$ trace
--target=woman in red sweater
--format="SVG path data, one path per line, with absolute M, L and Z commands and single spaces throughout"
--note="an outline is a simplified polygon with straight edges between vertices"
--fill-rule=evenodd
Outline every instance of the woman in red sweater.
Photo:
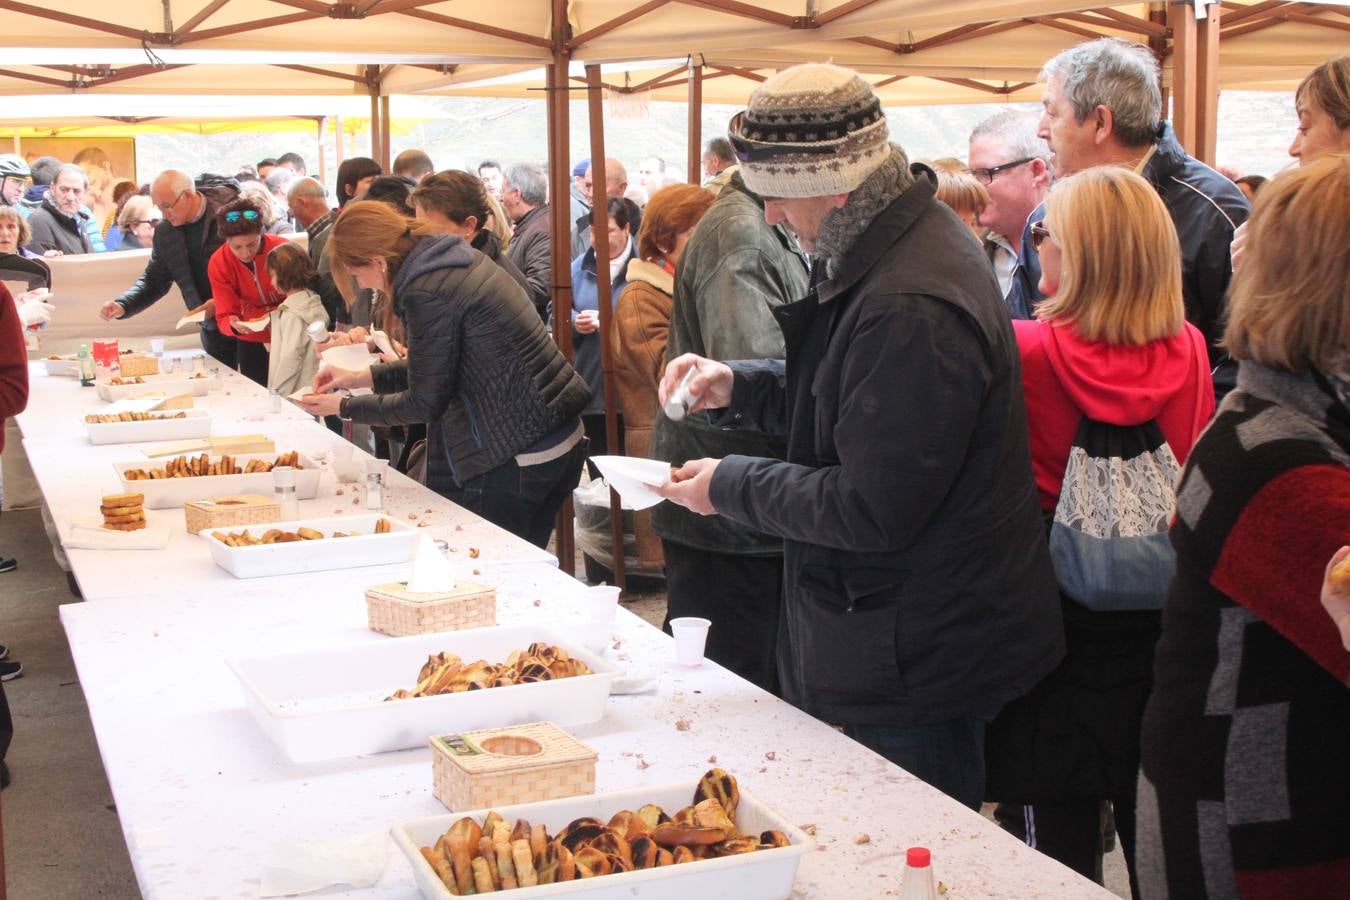
M 1031 232 L 1042 262 L 1041 289 L 1049 298 L 1037 308 L 1037 320 L 1013 322 L 1021 356 L 1033 471 L 1047 521 L 1053 516 L 1076 431 L 1084 417 L 1114 426 L 1140 426 L 1154 420 L 1180 463 L 1213 412 L 1213 392 L 1204 337 L 1184 319 L 1179 242 L 1167 209 L 1147 180 L 1124 168 L 1100 166 L 1057 182 L 1047 200 L 1047 218 Z M 1026 842 L 1089 877 L 1101 882 L 1101 818 L 1111 801 L 1133 882 L 1134 806 L 1141 714 L 1151 686 L 1152 655 L 1160 630 L 1158 610 L 1094 611 L 1062 595 L 1067 654 L 1061 665 L 1025 698 L 1011 704 L 990 729 L 990 797 L 1026 803 Z
M 222 208 L 219 214 L 221 235 L 227 240 L 208 261 L 208 274 L 215 303 L 215 315 L 221 333 L 238 339 L 237 361 L 241 374 L 266 387 L 268 374 L 270 330 L 266 327 L 256 332 L 235 328 L 237 323 L 265 319 L 284 299 L 284 294 L 271 283 L 265 259 L 274 248 L 286 242 L 286 238 L 265 233 L 262 213 L 252 201 L 239 199 Z
M 25 410 L 28 397 L 28 362 L 23 328 L 14 299 L 5 285 L 0 282 L 0 452 L 4 447 L 5 420 Z M 7 702 L 0 686 L 0 782 L 7 786 L 9 777 L 3 761 L 13 731 Z M 8 659 L 9 648 L 0 643 L 0 683 L 22 675 L 22 663 Z M 0 555 L 0 574 L 17 569 L 17 560 Z

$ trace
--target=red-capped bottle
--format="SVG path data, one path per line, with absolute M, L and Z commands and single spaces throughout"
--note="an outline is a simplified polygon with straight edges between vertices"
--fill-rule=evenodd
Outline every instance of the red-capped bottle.
M 930 851 L 923 847 L 912 847 L 907 850 L 906 863 L 902 885 L 901 900 L 939 900 L 932 872 Z

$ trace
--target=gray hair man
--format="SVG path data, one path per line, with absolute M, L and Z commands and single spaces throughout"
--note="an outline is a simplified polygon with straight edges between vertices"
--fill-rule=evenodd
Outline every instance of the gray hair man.
M 67 164 L 61 166 L 41 204 L 28 218 L 31 234 L 28 249 L 39 255 L 46 255 L 56 251 L 62 254 L 86 254 L 96 252 L 88 233 L 90 215 L 83 205 L 83 198 L 88 186 L 88 176 L 79 165 Z
M 214 315 L 214 302 L 207 267 L 209 259 L 224 243 L 217 214 L 223 206 L 238 196 L 238 185 L 234 180 L 205 176 L 196 184 L 187 173 L 177 170 L 166 170 L 156 177 L 151 187 L 151 199 L 163 216 L 152 237 L 151 253 L 144 272 L 122 296 L 104 303 L 99 314 L 108 321 L 135 315 L 161 299 L 174 285 L 178 286 L 188 311 L 202 310 L 206 316 L 199 327 L 203 350 L 233 369 L 236 364 L 236 340 L 220 333 Z
M 530 299 L 543 320 L 547 323 L 551 297 L 551 247 L 549 213 L 547 202 L 547 178 L 541 166 L 531 163 L 519 163 L 507 167 L 502 176 L 501 201 L 504 211 L 514 224 L 514 231 L 507 253 L 508 257 L 525 276 L 529 286 Z
M 733 455 L 687 462 L 660 492 L 677 503 L 784 539 L 784 597 L 778 659 L 785 697 L 975 810 L 983 799 L 985 726 L 1005 703 L 1024 694 L 1056 665 L 1064 649 L 1059 602 L 1031 471 L 1017 344 L 995 278 L 963 222 L 936 198 L 936 175 L 889 142 L 885 117 L 869 84 L 847 68 L 816 64 L 791 67 L 767 79 L 728 126 L 746 186 L 764 197 L 767 221 L 786 223 L 814 259 L 813 286 L 806 298 L 775 311 L 786 340 L 786 361 L 754 360 L 726 364 L 686 354 L 670 361 L 660 387 L 663 403 L 690 370 L 694 409 L 710 409 L 716 426 L 785 435 L 787 461 Z
M 1051 180 L 1049 146 L 1036 134 L 1037 118 L 1027 113 L 1007 109 L 976 125 L 969 138 L 968 165 L 971 174 L 985 187 L 989 200 L 979 217 L 980 225 L 987 229 L 985 247 L 1005 298 L 1011 294 L 1023 232 L 1030 214 L 1043 200 Z
M 1236 367 L 1219 345 L 1225 316 L 1225 294 L 1232 274 L 1230 247 L 1236 228 L 1246 220 L 1251 208 L 1241 191 L 1226 177 L 1186 153 L 1162 117 L 1158 62 L 1148 47 L 1115 38 L 1103 38 L 1072 47 L 1051 59 L 1041 72 L 1045 84 L 1038 133 L 1049 144 L 1057 178 L 1100 165 L 1123 165 L 1133 168 L 1151 182 L 1169 210 L 1179 237 L 1183 266 L 1183 291 L 1187 319 L 1206 336 L 1217 394 L 1221 397 L 1234 383 Z M 1021 247 L 1016 285 L 1008 303 L 1027 318 L 1043 295 L 1039 290 L 1040 266 L 1029 240 L 1030 227 L 1045 217 L 1040 206 L 1029 219 Z

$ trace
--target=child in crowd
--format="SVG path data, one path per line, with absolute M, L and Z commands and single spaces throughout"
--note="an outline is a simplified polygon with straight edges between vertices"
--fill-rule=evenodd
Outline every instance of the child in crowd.
M 316 273 L 307 253 L 298 246 L 288 243 L 275 248 L 266 261 L 274 285 L 287 295 L 282 304 L 271 312 L 271 345 L 267 387 L 286 396 L 311 383 L 319 367 L 318 356 L 306 330 L 312 322 L 322 322 L 327 329 L 331 323 L 320 298 L 310 287 Z

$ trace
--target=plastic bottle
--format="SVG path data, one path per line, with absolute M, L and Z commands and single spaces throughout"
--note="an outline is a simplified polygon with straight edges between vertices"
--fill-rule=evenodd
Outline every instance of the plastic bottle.
M 383 508 L 383 492 L 385 485 L 385 474 L 388 469 L 388 461 L 380 459 L 371 459 L 366 462 L 366 482 L 365 503 L 366 509 L 379 510 Z
M 88 344 L 80 344 L 78 352 L 78 362 L 79 378 L 81 386 L 93 386 L 96 375 L 95 364 Z
M 274 496 L 280 507 L 280 513 L 281 521 L 293 521 L 299 518 L 298 498 L 296 488 L 296 477 L 295 468 L 288 466 L 277 466 L 272 469 L 274 485 Z
M 330 337 L 329 331 L 326 325 L 321 321 L 316 321 L 309 324 L 306 329 L 306 333 L 311 340 L 316 344 L 328 341 Z
M 906 866 L 904 872 L 900 900 L 939 900 L 931 868 L 931 852 L 925 847 L 910 847 L 906 854 Z
M 694 399 L 689 389 L 689 384 L 693 376 L 699 371 L 696 366 L 688 369 L 674 391 L 668 398 L 663 408 L 665 415 L 672 421 L 680 421 L 687 415 Z

